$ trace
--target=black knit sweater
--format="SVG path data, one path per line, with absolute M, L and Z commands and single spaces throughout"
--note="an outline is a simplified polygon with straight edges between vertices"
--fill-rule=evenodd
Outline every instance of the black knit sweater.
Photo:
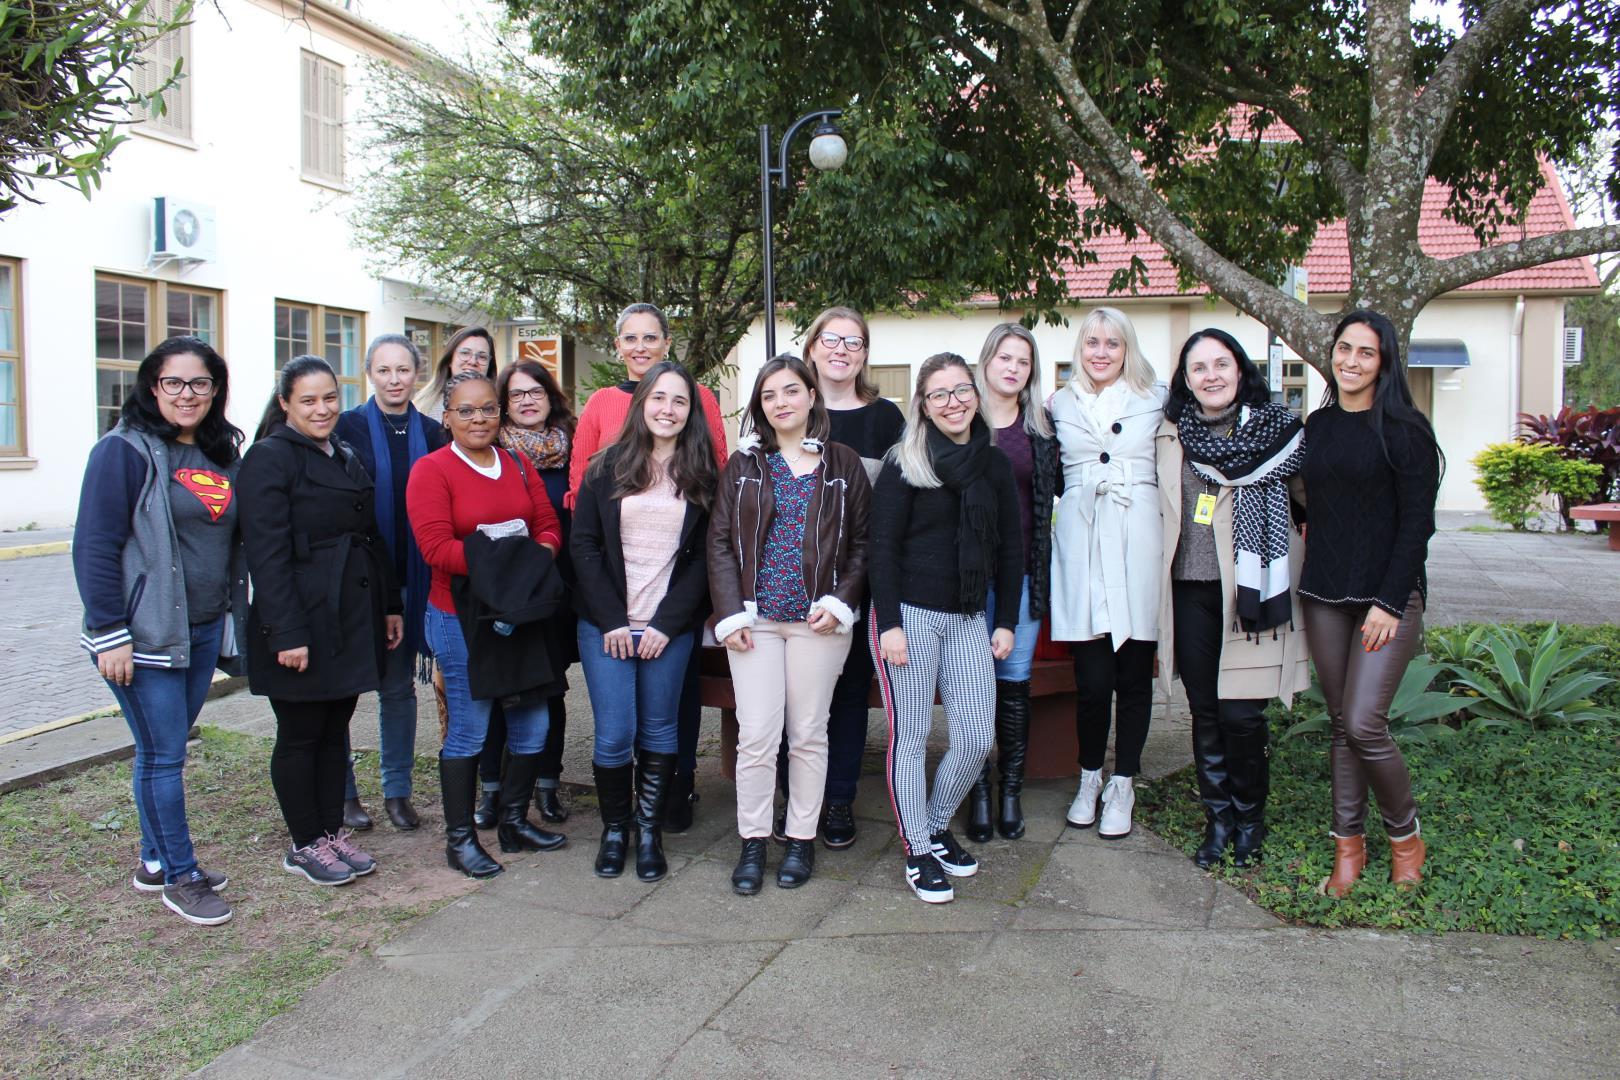
M 1425 434 L 1411 424 L 1386 418 L 1383 430 L 1389 454 L 1388 461 L 1370 424 L 1370 411 L 1347 412 L 1335 405 L 1310 413 L 1306 431 L 1306 456 L 1302 472 L 1309 526 L 1299 593 L 1318 602 L 1358 606 L 1375 604 L 1397 617 L 1402 616 L 1414 589 L 1427 601 L 1425 570 L 1428 540 L 1435 530 L 1434 510 L 1439 476 L 1437 455 Z
M 880 633 L 901 624 L 900 603 L 937 611 L 968 615 L 984 609 L 982 604 L 968 611 L 958 598 L 959 496 L 949 488 L 919 489 L 906 483 L 897 464 L 886 460 L 874 489 L 871 512 L 868 581 Z M 1011 464 L 1000 450 L 992 447 L 986 477 L 997 493 L 997 548 L 994 571 L 997 611 L 991 614 L 994 628 L 1016 628 L 1024 572 L 1021 515 Z

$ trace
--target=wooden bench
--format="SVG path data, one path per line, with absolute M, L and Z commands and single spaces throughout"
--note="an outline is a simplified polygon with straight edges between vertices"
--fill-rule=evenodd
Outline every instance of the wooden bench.
M 1620 526 L 1620 503 L 1612 503 L 1590 504 L 1571 508 L 1569 512 L 1571 518 L 1609 523 L 1608 538 L 1609 550 L 1620 551 Z
M 1026 775 L 1030 780 L 1078 776 L 1078 753 L 1075 725 L 1076 697 L 1072 663 L 1067 660 L 1037 660 L 1033 663 L 1031 675 L 1032 716 Z M 701 704 L 722 710 L 722 772 L 729 779 L 734 779 L 738 728 L 735 710 L 735 698 L 724 648 L 702 649 L 700 683 Z M 882 709 L 881 695 L 875 677 L 869 688 L 868 706 L 875 709 Z

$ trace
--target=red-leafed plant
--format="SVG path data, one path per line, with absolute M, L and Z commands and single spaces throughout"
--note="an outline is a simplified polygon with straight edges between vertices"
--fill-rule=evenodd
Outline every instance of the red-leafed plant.
M 1520 413 L 1520 439 L 1524 442 L 1554 446 L 1563 457 L 1593 462 L 1604 469 L 1599 499 L 1620 499 L 1620 408 L 1575 410 L 1567 405 L 1554 416 Z M 1566 506 L 1560 506 L 1567 524 L 1571 524 Z

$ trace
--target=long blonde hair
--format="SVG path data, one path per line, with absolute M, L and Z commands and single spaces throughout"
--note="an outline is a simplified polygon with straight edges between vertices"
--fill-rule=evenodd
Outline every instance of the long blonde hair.
M 1023 429 L 1031 437 L 1052 438 L 1053 429 L 1045 410 L 1041 381 L 1039 351 L 1033 334 L 1019 322 L 1003 322 L 992 328 L 982 347 L 975 373 L 981 404 L 988 398 L 988 385 L 985 373 L 989 361 L 997 354 L 1006 338 L 1014 337 L 1028 344 L 1031 351 L 1031 369 L 1029 377 L 1017 400 L 1024 417 Z M 991 437 L 993 443 L 995 430 L 991 426 Z
M 1157 381 L 1155 370 L 1142 353 L 1132 322 L 1123 312 L 1115 308 L 1103 306 L 1093 309 L 1082 322 L 1077 336 L 1072 359 L 1073 379 L 1079 382 L 1081 390 L 1094 394 L 1098 391 L 1083 360 L 1083 341 L 1093 326 L 1100 324 L 1118 334 L 1125 347 L 1125 354 L 1121 377 L 1137 395 L 1146 395 Z
M 947 352 L 932 355 L 922 363 L 917 376 L 913 396 L 906 414 L 906 424 L 901 439 L 888 452 L 886 457 L 898 465 L 904 480 L 914 488 L 931 489 L 943 486 L 933 467 L 927 440 L 929 428 L 933 426 L 933 421 L 925 412 L 925 387 L 930 377 L 939 371 L 954 367 L 960 368 L 971 382 L 974 375 L 965 358 L 956 354 Z

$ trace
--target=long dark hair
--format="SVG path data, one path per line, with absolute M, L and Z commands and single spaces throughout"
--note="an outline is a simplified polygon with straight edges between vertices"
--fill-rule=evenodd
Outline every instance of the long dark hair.
M 168 358 L 175 355 L 194 354 L 202 360 L 214 387 L 208 410 L 194 435 L 196 445 L 211 461 L 222 467 L 229 467 L 239 459 L 244 433 L 227 420 L 229 370 L 226 362 L 209 344 L 197 336 L 173 336 L 161 343 L 143 359 L 137 371 L 135 388 L 122 404 L 121 421 L 130 428 L 166 439 L 174 439 L 179 433 L 178 427 L 164 418 L 157 403 L 157 381 Z
M 1196 398 L 1187 383 L 1186 367 L 1190 350 L 1203 339 L 1214 339 L 1229 350 L 1237 364 L 1239 375 L 1239 385 L 1235 399 L 1235 403 L 1259 406 L 1270 402 L 1270 393 L 1266 378 L 1236 339 L 1226 331 L 1213 327 L 1200 330 L 1189 336 L 1180 351 L 1176 367 L 1169 384 L 1169 392 L 1164 414 L 1174 422 L 1180 422 L 1187 408 L 1199 408 Z
M 336 375 L 328 362 L 320 356 L 305 354 L 294 357 L 283 367 L 278 375 L 275 388 L 266 406 L 254 436 L 255 441 L 264 437 L 275 427 L 287 423 L 287 413 L 282 402 L 291 397 L 295 385 L 301 378 L 313 374 L 325 374 L 337 382 Z
M 614 497 L 621 498 L 649 490 L 659 479 L 659 470 L 652 458 L 654 439 L 645 419 L 645 403 L 663 374 L 675 373 L 684 381 L 691 406 L 687 424 L 678 436 L 675 450 L 668 466 L 669 475 L 682 498 L 706 511 L 710 508 L 719 478 L 714 448 L 695 379 L 678 361 L 666 360 L 654 365 L 637 385 L 630 402 L 628 414 L 617 440 L 592 458 L 588 472 L 593 478 L 610 469 L 615 483 Z
M 578 424 L 567 398 L 556 381 L 542 364 L 531 359 L 521 359 L 502 369 L 496 380 L 495 386 L 502 412 L 502 424 L 509 422 L 507 397 L 509 384 L 514 373 L 523 373 L 538 382 L 545 391 L 549 402 L 549 411 L 545 424 L 550 427 L 561 427 L 571 439 Z
M 791 371 L 814 395 L 805 432 L 807 438 L 825 441 L 829 438 L 831 426 L 829 415 L 820 394 L 816 377 L 811 365 L 792 353 L 781 353 L 767 362 L 760 370 L 742 420 L 739 438 L 755 434 L 766 453 L 779 451 L 778 436 L 765 414 L 761 399 L 765 380 L 783 370 Z
M 455 353 L 467 339 L 480 336 L 489 345 L 490 357 L 485 374 L 493 382 L 497 370 L 495 344 L 492 332 L 481 326 L 469 326 L 461 329 L 451 336 L 434 368 L 429 384 L 417 392 L 415 401 L 419 409 L 430 410 L 435 403 L 443 400 Z
M 1444 473 L 1445 459 L 1429 420 L 1417 407 L 1409 386 L 1406 364 L 1400 350 L 1398 336 L 1391 320 L 1379 313 L 1365 309 L 1354 309 L 1343 316 L 1332 333 L 1326 385 L 1319 408 L 1339 404 L 1339 394 L 1332 366 L 1332 350 L 1345 330 L 1352 325 L 1364 325 L 1372 329 L 1378 338 L 1380 367 L 1369 416 L 1369 421 L 1387 462 L 1394 468 L 1385 431 L 1390 421 L 1411 424 L 1436 453 L 1440 475 Z

